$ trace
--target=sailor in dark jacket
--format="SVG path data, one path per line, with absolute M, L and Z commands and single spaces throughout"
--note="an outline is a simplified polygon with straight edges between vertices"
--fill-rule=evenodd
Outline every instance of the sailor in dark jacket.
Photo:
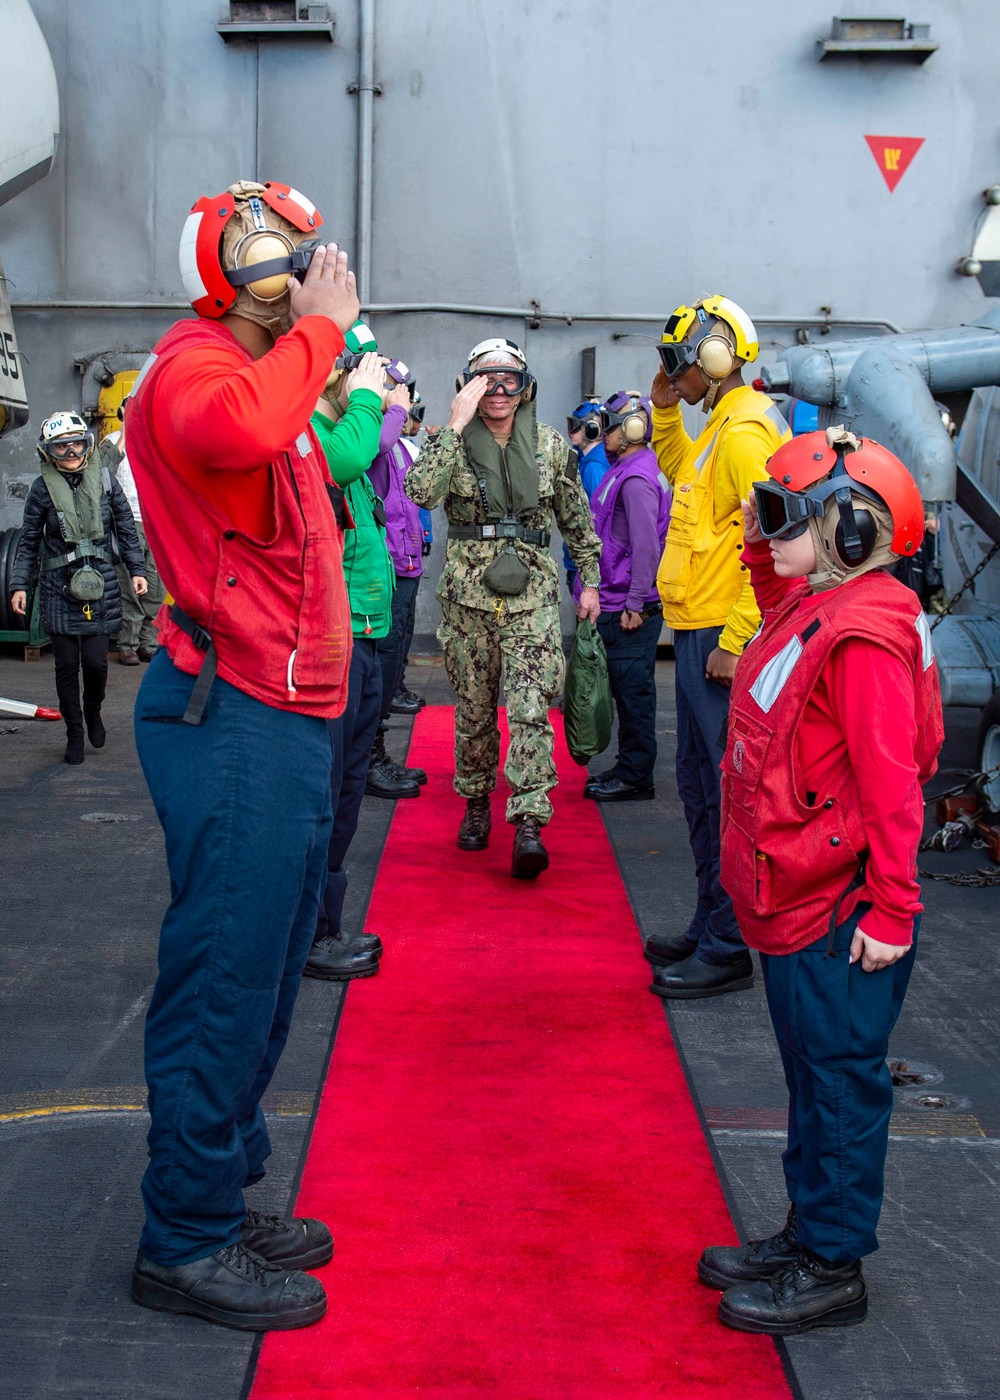
M 52 639 L 57 693 L 67 732 L 66 763 L 80 764 L 84 757 L 84 722 L 92 746 L 102 748 L 107 737 L 100 713 L 106 689 L 108 640 L 122 625 L 121 595 L 113 561 L 112 530 L 137 595 L 147 592 L 146 570 L 131 510 L 117 480 L 104 474 L 94 447 L 94 437 L 82 416 L 66 410 L 44 420 L 37 446 L 43 473 L 33 482 L 25 506 L 23 526 L 11 581 L 13 612 L 25 615 L 28 583 L 40 566 L 40 605 L 43 624 Z M 79 673 L 83 671 L 83 702 L 81 710 Z

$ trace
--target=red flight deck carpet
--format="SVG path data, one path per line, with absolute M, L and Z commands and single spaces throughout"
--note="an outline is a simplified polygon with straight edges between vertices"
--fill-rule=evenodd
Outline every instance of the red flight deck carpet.
M 694 1266 L 703 1245 L 737 1240 L 659 1001 L 651 996 L 637 929 L 597 807 L 581 798 L 584 774 L 567 756 L 558 714 L 556 816 L 545 832 L 552 867 L 536 881 L 514 881 L 509 876 L 512 830 L 503 820 L 505 793 L 495 794 L 492 842 L 485 853 L 459 852 L 454 840 L 464 805 L 452 790 L 453 711 L 435 706 L 418 715 L 409 759 L 430 775 L 419 800 L 398 803 L 365 927 L 383 938 L 386 951 L 379 976 L 350 988 L 306 1163 L 296 1212 L 326 1219 L 337 1239 L 334 1261 L 319 1273 L 329 1293 L 329 1314 L 316 1327 L 265 1337 L 250 1400 L 291 1400 L 298 1397 L 438 1397 L 442 1400 L 643 1400 L 788 1400 L 790 1391 L 771 1339 L 732 1332 L 716 1320 L 718 1294 L 697 1283 Z

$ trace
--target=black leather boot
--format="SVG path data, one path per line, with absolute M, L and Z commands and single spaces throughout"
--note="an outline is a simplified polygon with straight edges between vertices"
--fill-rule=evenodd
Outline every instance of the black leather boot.
M 393 800 L 420 796 L 420 789 L 416 780 L 402 774 L 396 765 L 392 764 L 385 751 L 384 736 L 378 736 L 373 747 L 365 788 L 366 795 L 381 797 Z
M 651 935 L 646 942 L 643 954 L 652 965 L 665 967 L 688 958 L 696 951 L 698 945 L 697 941 L 689 941 L 686 935 L 676 936 L 663 936 Z
M 100 704 L 94 706 L 84 703 L 84 716 L 87 734 L 91 744 L 96 749 L 104 748 L 106 740 L 106 731 L 102 720 Z
M 308 1274 L 270 1263 L 238 1242 L 190 1264 L 161 1267 L 137 1253 L 132 1279 L 132 1299 L 140 1305 L 162 1311 L 190 1314 L 234 1329 L 258 1331 L 295 1329 L 318 1321 L 326 1311 L 326 1294 L 321 1283 Z
M 615 774 L 599 782 L 587 783 L 584 789 L 584 797 L 600 802 L 613 802 L 643 800 L 655 800 L 655 784 L 634 785 L 627 783 L 619 775 Z
M 734 1285 L 724 1292 L 719 1304 L 719 1319 L 736 1330 L 774 1335 L 791 1335 L 822 1327 L 855 1325 L 863 1321 L 867 1311 L 867 1293 L 860 1260 L 834 1266 L 800 1245 L 797 1261 L 768 1279 Z
M 690 999 L 703 998 L 752 987 L 754 978 L 753 964 L 749 952 L 745 952 L 732 962 L 720 965 L 704 962 L 696 953 L 667 967 L 653 967 L 653 981 L 648 989 L 654 994 L 667 999 Z
M 617 777 L 617 765 L 613 766 L 598 773 L 592 774 L 588 774 L 585 784 L 585 791 L 590 788 Z
M 248 1210 L 246 1220 L 241 1228 L 240 1243 L 272 1264 L 288 1269 L 308 1270 L 321 1267 L 332 1259 L 334 1251 L 333 1237 L 326 1224 L 316 1219 L 296 1217 L 288 1220 L 276 1215 L 267 1215 Z
M 487 848 L 492 825 L 491 804 L 489 795 L 467 799 L 466 810 L 458 831 L 457 844 L 460 849 L 471 851 L 483 850 Z
M 541 823 L 537 817 L 529 814 L 519 816 L 515 819 L 516 827 L 513 845 L 511 874 L 514 879 L 533 879 L 549 867 L 549 857 L 541 838 Z
M 304 976 L 320 980 L 345 981 L 376 975 L 379 968 L 379 955 L 371 948 L 366 948 L 353 941 L 343 941 L 328 933 L 312 944 L 303 972 Z
M 427 781 L 426 771 L 417 767 L 409 767 L 398 763 L 387 754 L 384 734 L 378 734 L 373 749 L 373 760 L 377 757 L 378 761 L 384 765 L 386 769 L 394 774 L 400 779 L 404 778 L 423 786 Z
M 796 1262 L 798 1255 L 796 1209 L 794 1203 L 789 1209 L 785 1227 L 768 1239 L 752 1240 L 741 1246 L 711 1247 L 704 1250 L 699 1260 L 697 1270 L 700 1281 L 710 1287 L 725 1290 L 738 1283 L 767 1279 Z

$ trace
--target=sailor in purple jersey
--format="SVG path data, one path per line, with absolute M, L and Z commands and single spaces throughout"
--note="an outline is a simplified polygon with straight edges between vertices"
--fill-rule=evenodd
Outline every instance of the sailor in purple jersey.
M 591 499 L 594 527 L 602 541 L 599 628 L 607 652 L 610 682 L 619 719 L 618 752 L 614 767 L 587 780 L 584 795 L 596 801 L 644 800 L 654 797 L 656 694 L 654 676 L 657 644 L 662 628 L 662 614 L 655 580 L 669 522 L 670 492 L 649 444 L 651 433 L 651 403 L 636 391 L 618 391 L 602 407 L 605 447 L 612 464 Z
M 401 360 L 389 360 L 385 365 L 388 393 L 378 454 L 367 471 L 374 490 L 384 505 L 386 520 L 386 542 L 395 572 L 395 589 L 392 601 L 392 625 L 387 636 L 379 641 L 376 648 L 382 667 L 382 709 L 365 791 L 371 795 L 396 797 L 402 773 L 419 787 L 427 781 L 425 771 L 396 763 L 386 752 L 386 723 L 398 691 L 412 632 L 418 586 L 423 569 L 423 528 L 418 507 L 406 496 L 402 483 L 413 459 L 403 445 L 401 435 L 409 417 L 415 377 Z

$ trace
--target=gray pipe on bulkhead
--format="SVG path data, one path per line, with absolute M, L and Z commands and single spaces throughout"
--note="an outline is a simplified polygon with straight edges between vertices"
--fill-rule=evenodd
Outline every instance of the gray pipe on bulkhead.
M 357 157 L 356 267 L 359 298 L 363 306 L 370 300 L 371 276 L 374 128 L 373 114 L 374 108 L 375 0 L 359 0 L 358 146 Z

